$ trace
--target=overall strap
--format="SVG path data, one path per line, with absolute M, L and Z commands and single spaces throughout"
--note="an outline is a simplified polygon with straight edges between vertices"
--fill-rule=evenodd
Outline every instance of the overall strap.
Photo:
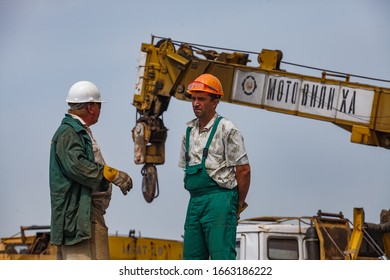
M 223 117 L 221 116 L 219 116 L 214 123 L 212 129 L 205 147 L 203 150 L 202 159 L 202 163 L 204 163 L 206 158 L 207 158 L 208 152 L 209 147 L 214 136 L 217 128 L 220 121 Z M 186 151 L 185 155 L 186 165 L 188 165 L 190 159 L 189 158 L 189 144 L 190 132 L 192 128 L 193 127 L 187 127 L 186 132 Z
M 186 165 L 188 165 L 190 159 L 189 156 L 189 144 L 190 132 L 192 128 L 193 127 L 187 127 L 186 132 L 186 146 L 185 150 L 186 148 L 185 155 Z
M 204 149 L 203 148 L 202 163 L 204 163 L 208 155 L 208 153 L 209 147 L 214 136 L 217 128 L 220 121 L 223 117 L 221 116 L 219 116 L 216 120 L 212 128 L 212 130 L 209 136 L 208 140 Z

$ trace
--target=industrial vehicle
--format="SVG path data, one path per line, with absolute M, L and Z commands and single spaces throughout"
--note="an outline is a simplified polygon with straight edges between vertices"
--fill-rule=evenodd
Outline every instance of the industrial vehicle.
M 163 122 L 163 113 L 167 111 L 172 97 L 185 101 L 192 100 L 186 91 L 187 85 L 204 73 L 214 74 L 221 82 L 225 94 L 220 101 L 333 123 L 351 133 L 350 142 L 390 149 L 390 88 L 376 86 L 351 81 L 351 77 L 368 78 L 324 69 L 320 77 L 310 76 L 286 71 L 281 68 L 283 53 L 279 50 L 263 49 L 260 53 L 248 52 L 178 41 L 152 35 L 152 43 L 142 43 L 135 91 L 132 103 L 137 112 L 136 124 L 132 131 L 134 146 L 134 163 L 143 165 L 141 172 L 143 176 L 142 190 L 145 201 L 150 203 L 159 195 L 159 189 L 156 165 L 165 164 L 165 145 L 168 129 Z M 363 251 L 370 231 L 375 232 L 376 240 L 386 244 L 375 246 L 380 249 L 374 258 L 389 258 L 389 224 L 368 227 L 361 209 L 355 210 L 353 227 L 342 215 L 324 218 L 323 213 L 309 218 L 274 217 L 263 220 L 259 218 L 240 222 L 237 229 L 237 251 L 240 259 L 262 259 L 273 258 L 274 254 L 282 258 L 285 254 L 280 244 L 288 246 L 290 241 L 296 245 L 299 250 L 291 254 L 291 258 L 306 259 L 354 259 L 373 256 Z M 259 65 L 251 66 L 249 56 L 256 54 Z M 289 225 L 283 229 L 281 221 L 297 221 L 298 226 Z M 271 233 L 278 233 L 276 240 L 269 237 Z M 295 239 L 285 241 L 283 237 L 289 236 Z M 390 82 L 389 80 L 373 79 L 384 82 Z M 308 225 L 303 227 L 303 220 Z
M 322 72 L 321 78 L 288 72 L 280 68 L 283 55 L 281 51 L 263 49 L 258 55 L 259 66 L 249 66 L 249 55 L 254 53 L 240 51 L 226 52 L 218 52 L 203 45 L 181 42 L 165 38 L 152 36 L 152 43 L 142 43 L 135 91 L 132 103 L 137 112 L 137 120 L 132 132 L 134 143 L 134 163 L 144 165 L 141 171 L 143 176 L 142 189 L 145 200 L 150 203 L 159 193 L 156 165 L 165 163 L 165 144 L 168 130 L 163 121 L 163 113 L 167 111 L 171 98 L 187 101 L 191 100 L 186 92 L 186 86 L 200 75 L 206 73 L 212 74 L 220 79 L 224 92 L 221 101 L 302 117 L 333 123 L 351 133 L 350 142 L 390 149 L 390 88 L 379 87 L 350 81 L 352 75 L 327 70 Z M 155 44 L 154 39 L 161 39 Z M 381 81 L 390 82 L 386 80 L 375 79 Z
M 131 230 L 127 236 L 114 234 L 110 234 L 108 239 L 109 243 L 110 259 L 115 260 L 178 260 L 182 259 L 182 241 L 155 238 L 136 236 L 134 230 Z M 4 237 L 0 239 L 0 260 L 52 260 L 57 259 L 56 254 L 56 246 L 50 245 L 50 226 L 21 226 L 20 234 L 10 237 Z M 26 234 L 27 231 L 31 231 L 35 234 Z
M 355 207 L 353 223 L 344 217 L 343 213 L 327 213 L 319 210 L 316 216 L 296 217 L 260 217 L 247 219 L 240 222 L 237 228 L 236 247 L 237 259 L 250 260 L 346 260 L 369 259 L 386 260 L 390 259 L 390 210 L 382 210 L 380 224 L 366 223 L 364 219 L 364 209 Z
M 237 228 L 236 242 L 237 260 L 346 260 L 366 259 L 388 260 L 390 256 L 390 210 L 382 210 L 379 224 L 367 223 L 364 219 L 364 210 L 360 208 L 354 208 L 354 222 L 347 220 L 341 212 L 335 214 L 318 211 L 317 215 L 301 217 L 286 216 L 282 217 L 257 217 L 239 221 Z M 109 240 L 110 259 L 115 260 L 178 260 L 182 259 L 183 242 L 179 241 L 144 237 L 136 237 L 133 229 L 128 236 L 110 235 Z M 50 226 L 22 226 L 20 235 L 0 239 L 0 260 L 56 260 L 56 247 L 50 244 Z M 26 235 L 26 231 L 35 231 L 35 234 Z

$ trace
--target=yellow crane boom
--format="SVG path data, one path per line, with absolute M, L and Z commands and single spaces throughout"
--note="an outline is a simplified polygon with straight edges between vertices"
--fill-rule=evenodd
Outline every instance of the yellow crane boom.
M 135 155 L 134 160 L 136 164 L 143 164 L 145 199 L 152 202 L 157 178 L 155 165 L 165 163 L 165 143 L 167 131 L 161 116 L 168 108 L 171 97 L 181 100 L 190 100 L 186 94 L 186 86 L 202 73 L 209 73 L 218 77 L 223 85 L 224 93 L 222 101 L 297 116 L 315 119 L 332 123 L 351 132 L 350 140 L 354 143 L 390 148 L 390 89 L 373 85 L 351 82 L 351 75 L 323 71 L 320 77 L 304 75 L 290 72 L 280 69 L 283 55 L 281 51 L 262 49 L 257 58 L 259 64 L 255 66 L 248 65 L 250 53 L 241 51 L 219 52 L 213 49 L 205 50 L 205 46 L 176 41 L 159 37 L 159 41 L 155 45 L 153 35 L 152 43 L 142 43 L 136 89 L 133 99 L 133 103 L 139 115 L 133 134 Z

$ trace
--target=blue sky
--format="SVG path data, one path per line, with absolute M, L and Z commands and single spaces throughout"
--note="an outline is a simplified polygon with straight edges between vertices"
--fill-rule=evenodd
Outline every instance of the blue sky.
M 105 101 L 99 122 L 91 128 L 108 164 L 129 173 L 133 177 L 134 189 L 125 198 L 116 187 L 106 218 L 110 233 L 127 234 L 131 228 L 145 236 L 175 239 L 181 239 L 188 196 L 182 185 L 183 172 L 177 166 L 181 138 L 185 128 L 185 122 L 194 118 L 190 103 L 173 100 L 164 116 L 165 123 L 169 130 L 166 146 L 166 164 L 157 167 L 159 173 L 160 195 L 150 205 L 144 201 L 141 190 L 141 167 L 133 164 L 133 144 L 130 132 L 135 123 L 135 109 L 131 104 L 136 81 L 137 63 L 142 42 L 150 43 L 151 34 L 194 43 L 259 52 L 262 48 L 283 50 L 285 61 L 360 75 L 389 79 L 390 69 L 389 2 L 384 0 L 278 1 L 195 1 L 92 1 L 0 0 L 0 130 L 0 152 L 2 159 L 0 166 L 0 237 L 17 233 L 21 225 L 48 225 L 50 221 L 50 204 L 48 178 L 49 151 L 51 138 L 67 110 L 65 99 L 69 88 L 77 80 L 90 80 L 98 85 Z M 349 133 L 329 123 L 285 115 L 221 102 L 217 111 L 230 119 L 242 130 L 253 172 L 251 188 L 248 197 L 249 208 L 243 213 L 242 218 L 267 215 L 315 215 L 319 209 L 328 212 L 342 212 L 352 220 L 353 207 L 364 207 L 367 221 L 378 222 L 380 209 L 390 209 L 390 158 L 386 149 L 349 143 Z M 303 74 L 320 75 L 314 71 L 282 65 L 286 70 Z M 388 83 L 368 82 L 377 85 L 390 87 Z

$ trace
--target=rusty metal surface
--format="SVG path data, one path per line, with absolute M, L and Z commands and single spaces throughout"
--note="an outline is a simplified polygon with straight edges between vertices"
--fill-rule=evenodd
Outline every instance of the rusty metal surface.
M 351 234 L 351 230 L 350 228 L 348 219 L 345 219 L 341 212 L 337 214 L 325 213 L 319 211 L 314 218 L 314 223 L 317 230 L 318 235 L 320 242 L 320 251 L 321 259 L 328 260 L 345 260 L 345 254 L 344 252 L 348 246 Z
M 323 248 L 325 255 L 325 259 L 330 260 L 341 260 L 345 259 L 344 251 L 348 244 L 350 234 L 350 230 L 344 227 L 335 226 L 329 225 L 331 226 L 322 227 L 320 230 L 322 234 L 324 239 L 324 243 Z

